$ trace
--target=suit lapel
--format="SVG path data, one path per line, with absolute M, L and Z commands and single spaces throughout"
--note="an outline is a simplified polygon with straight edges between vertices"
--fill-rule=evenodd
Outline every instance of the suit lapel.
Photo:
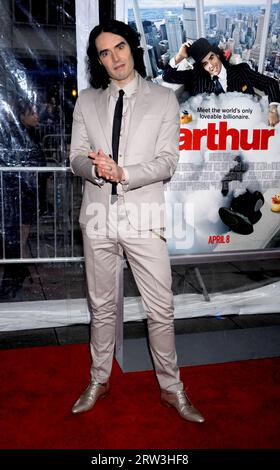
M 127 139 L 126 145 L 126 149 L 128 149 L 130 144 L 131 143 L 139 125 L 144 116 L 148 113 L 149 109 L 149 102 L 150 88 L 148 82 L 139 76 L 139 86 L 135 103 L 134 107 L 130 121 Z
M 139 87 L 134 107 L 130 121 L 128 133 L 127 137 L 126 148 L 128 147 L 133 138 L 140 123 L 144 116 L 148 113 L 149 109 L 149 100 L 150 88 L 148 82 L 139 76 Z M 108 111 L 109 87 L 105 90 L 99 90 L 95 101 L 96 107 L 96 112 L 100 125 L 108 146 L 111 150 L 112 139 Z
M 110 128 L 108 112 L 109 87 L 108 89 L 102 90 L 100 88 L 96 101 L 96 106 L 97 116 L 102 130 L 108 146 L 111 150 L 112 138 Z
M 195 88 L 199 94 L 202 93 L 207 92 L 205 93 L 210 93 L 214 90 L 212 90 L 213 86 L 212 79 L 211 81 L 210 77 L 200 74 L 198 74 L 197 78 L 196 76 Z
M 227 70 L 227 91 L 231 92 L 232 91 L 239 91 L 239 88 L 236 77 L 234 77 L 231 69 L 229 67 Z
M 227 91 L 231 92 L 232 91 L 236 91 L 244 93 L 249 93 L 253 95 L 254 93 L 253 89 L 250 83 L 242 70 L 234 68 L 236 66 L 232 66 L 227 69 Z

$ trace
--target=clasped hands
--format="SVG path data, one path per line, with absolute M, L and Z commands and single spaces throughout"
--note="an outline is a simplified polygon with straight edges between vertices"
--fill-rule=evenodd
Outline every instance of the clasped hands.
M 105 179 L 109 181 L 118 183 L 122 180 L 124 176 L 122 168 L 116 164 L 116 163 L 112 158 L 104 153 L 103 150 L 99 150 L 97 153 L 93 151 L 88 154 L 88 157 L 91 159 L 92 163 L 95 167 L 96 175 Z

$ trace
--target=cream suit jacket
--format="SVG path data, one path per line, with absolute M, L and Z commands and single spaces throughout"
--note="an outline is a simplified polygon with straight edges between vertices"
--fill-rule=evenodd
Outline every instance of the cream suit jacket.
M 125 206 L 128 219 L 133 228 L 140 230 L 147 230 L 165 227 L 163 181 L 170 179 L 174 172 L 179 158 L 179 106 L 176 98 L 172 90 L 149 82 L 139 77 L 139 86 L 129 126 L 124 155 L 119 160 L 120 165 L 127 168 L 129 175 L 129 183 L 123 185 Z M 74 111 L 70 157 L 72 171 L 85 179 L 83 198 L 79 220 L 81 224 L 88 224 L 99 229 L 105 224 L 110 202 L 111 183 L 107 182 L 100 187 L 96 184 L 91 161 L 88 157 L 88 153 L 92 150 L 97 151 L 101 148 L 107 155 L 112 153 L 111 143 L 112 133 L 109 123 L 108 110 L 109 90 L 88 88 L 80 92 Z

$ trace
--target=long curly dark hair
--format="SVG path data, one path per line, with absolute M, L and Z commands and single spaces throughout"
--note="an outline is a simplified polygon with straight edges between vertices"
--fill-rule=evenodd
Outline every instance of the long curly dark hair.
M 146 77 L 146 72 L 143 57 L 143 50 L 140 46 L 140 34 L 126 24 L 116 20 L 111 19 L 103 22 L 95 27 L 90 33 L 87 51 L 88 61 L 89 80 L 92 87 L 106 89 L 109 83 L 110 78 L 104 66 L 99 62 L 99 58 L 95 43 L 97 37 L 103 32 L 109 32 L 123 37 L 127 42 L 129 44 L 134 61 L 134 68 L 142 77 Z

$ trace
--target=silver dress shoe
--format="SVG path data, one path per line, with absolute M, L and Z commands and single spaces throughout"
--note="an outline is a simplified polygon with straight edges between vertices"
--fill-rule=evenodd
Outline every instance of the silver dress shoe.
M 93 381 L 89 385 L 85 391 L 75 403 L 72 409 L 72 414 L 76 414 L 88 411 L 94 406 L 99 397 L 104 398 L 108 395 L 109 391 L 109 383 L 103 384 Z
M 184 391 L 172 392 L 161 390 L 161 400 L 164 405 L 170 407 L 174 407 L 182 418 L 188 421 L 199 423 L 201 423 L 205 421 L 204 417 L 201 414 L 192 404 Z

